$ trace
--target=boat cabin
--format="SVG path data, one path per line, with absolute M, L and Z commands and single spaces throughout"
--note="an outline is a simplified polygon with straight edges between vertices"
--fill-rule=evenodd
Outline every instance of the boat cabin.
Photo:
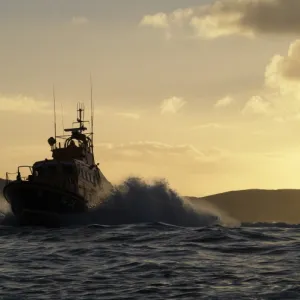
M 84 162 L 89 165 L 95 164 L 93 153 L 93 148 L 91 142 L 89 138 L 82 134 L 74 134 L 67 139 L 62 147 L 60 142 L 57 148 L 53 144 L 52 149 L 52 155 L 53 159 L 60 161 L 71 161 L 75 159 L 80 160 Z M 47 141 L 49 142 L 51 138 Z
M 52 155 L 53 159 L 60 161 L 71 161 L 75 159 L 80 160 L 89 165 L 95 165 L 93 150 L 93 132 L 86 134 L 82 133 L 87 129 L 84 125 L 85 121 L 83 119 L 84 111 L 83 107 L 79 106 L 78 110 L 77 120 L 76 124 L 78 124 L 78 127 L 66 129 L 64 129 L 64 132 L 71 133 L 71 135 L 67 135 L 51 137 L 48 140 L 48 142 L 51 147 Z M 57 146 L 56 137 L 57 138 L 64 140 L 63 147 L 60 141 Z

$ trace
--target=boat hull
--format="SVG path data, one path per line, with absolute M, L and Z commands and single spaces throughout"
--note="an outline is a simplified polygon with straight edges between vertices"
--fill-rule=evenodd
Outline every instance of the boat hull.
M 22 225 L 45 225 L 53 223 L 59 223 L 61 215 L 77 213 L 76 214 L 84 212 L 88 210 L 88 204 L 83 197 L 73 193 L 48 185 L 35 183 L 27 181 L 13 181 L 4 187 L 3 194 L 10 205 L 13 213 L 18 219 Z

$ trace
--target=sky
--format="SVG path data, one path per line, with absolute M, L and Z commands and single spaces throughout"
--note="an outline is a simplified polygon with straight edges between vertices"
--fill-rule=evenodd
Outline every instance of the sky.
M 300 188 L 299 174 L 300 166 L 300 0 L 222 0 L 150 0 L 109 0 L 0 0 L 0 132 L 2 139 L 0 172 L 4 178 L 6 171 L 15 171 L 18 165 L 32 164 L 37 160 L 52 157 L 46 140 L 54 134 L 53 123 L 53 84 L 55 89 L 58 133 L 76 119 L 76 106 L 78 102 L 84 102 L 89 116 L 90 78 L 92 74 L 95 113 L 95 155 L 102 171 L 111 182 L 117 184 L 129 176 L 135 176 L 150 180 L 164 179 L 181 195 L 200 196 L 233 190 L 256 188 L 269 189 Z

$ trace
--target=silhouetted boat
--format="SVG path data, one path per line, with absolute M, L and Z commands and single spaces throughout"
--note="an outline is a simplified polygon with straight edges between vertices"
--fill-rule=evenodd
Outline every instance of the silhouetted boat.
M 112 187 L 99 168 L 94 159 L 93 130 L 93 110 L 91 104 L 91 132 L 84 134 L 87 129 L 84 125 L 84 107 L 79 104 L 77 108 L 77 122 L 72 123 L 78 127 L 63 130 L 67 134 L 60 136 L 56 136 L 55 105 L 54 99 L 54 109 L 55 137 L 50 137 L 48 140 L 52 153 L 52 159 L 48 159 L 37 161 L 31 166 L 18 166 L 16 180 L 10 180 L 9 176 L 13 173 L 6 173 L 6 184 L 3 191 L 4 196 L 10 205 L 13 213 L 18 219 L 22 225 L 56 225 L 60 223 L 60 218 L 65 214 L 75 214 L 84 212 L 100 203 L 107 195 Z M 29 175 L 24 177 L 22 173 L 25 167 Z M 63 140 L 63 145 L 57 142 L 57 138 Z

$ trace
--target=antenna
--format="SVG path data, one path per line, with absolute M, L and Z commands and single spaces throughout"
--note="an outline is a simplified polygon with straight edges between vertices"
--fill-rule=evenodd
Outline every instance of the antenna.
M 63 106 L 61 101 L 61 111 L 62 125 L 62 129 L 64 133 L 64 126 L 63 113 Z M 63 136 L 63 133 L 62 134 Z
M 92 76 L 90 73 L 90 84 L 91 92 L 90 96 L 91 100 L 90 98 L 91 104 L 91 132 L 92 148 L 93 146 L 93 126 L 94 114 L 93 99 L 93 89 Z
M 54 110 L 54 128 L 55 140 L 57 135 L 56 132 L 56 101 L 55 96 L 54 83 L 53 86 L 53 94 Z

